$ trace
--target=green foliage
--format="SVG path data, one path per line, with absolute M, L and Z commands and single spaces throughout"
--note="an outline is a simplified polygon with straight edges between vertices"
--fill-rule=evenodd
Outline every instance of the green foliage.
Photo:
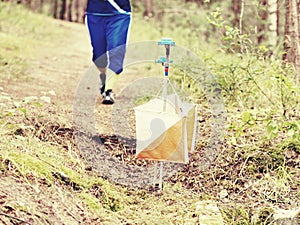
M 283 65 L 280 59 L 267 55 L 269 51 L 265 46 L 255 46 L 247 38 L 246 34 L 241 35 L 237 28 L 227 26 L 218 11 L 211 14 L 209 22 L 219 29 L 223 29 L 226 31 L 222 35 L 222 49 L 235 54 L 229 55 L 224 55 L 229 59 L 228 63 L 223 61 L 219 62 L 206 60 L 212 64 L 212 69 L 218 76 L 225 97 L 229 106 L 238 107 L 242 110 L 242 123 L 248 126 L 257 124 L 265 128 L 267 140 L 272 140 L 279 137 L 283 139 L 287 136 L 293 136 L 295 139 L 298 129 L 298 123 L 293 119 L 299 117 L 299 113 L 300 106 L 298 100 L 300 95 L 299 88 L 294 79 L 294 71 L 288 66 Z M 254 111 L 258 118 L 253 118 L 252 114 L 248 111 Z
M 137 37 L 139 41 L 144 40 L 158 40 L 164 37 L 171 37 L 176 38 L 176 44 L 187 47 L 197 50 L 198 47 L 203 45 L 204 40 L 206 39 L 208 34 L 206 26 L 206 11 L 203 9 L 199 10 L 197 4 L 191 3 L 186 3 L 182 1 L 178 1 L 168 0 L 162 1 L 154 0 L 153 2 L 154 10 L 155 14 L 153 18 L 149 18 L 145 22 L 143 17 L 142 19 L 143 8 L 140 7 L 138 12 L 135 12 L 133 19 L 139 20 L 134 24 L 134 20 L 132 24 L 132 35 L 130 39 L 135 41 L 136 39 L 134 33 L 141 33 Z
M 255 221 L 255 225 L 259 225 L 270 224 L 272 222 L 272 218 L 274 211 L 275 210 L 269 207 L 268 207 L 261 209 L 259 212 L 257 221 Z
M 21 4 L 8 3 L 0 2 L 0 32 L 8 35 L 12 35 L 27 40 L 31 38 L 35 41 L 39 40 L 45 42 L 49 41 L 57 35 L 61 34 L 62 30 L 58 29 L 53 21 L 49 18 L 43 15 L 38 14 L 34 13 L 27 9 Z M 26 45 L 23 46 L 26 47 Z
M 276 121 L 274 120 L 270 120 L 267 122 L 266 129 L 268 139 L 272 139 L 278 137 L 278 125 Z
M 283 143 L 282 144 L 281 148 L 286 151 L 291 150 L 298 154 L 300 154 L 300 138 L 292 138 L 291 140 L 287 140 Z M 299 130 L 298 133 L 299 135 Z
M 217 9 L 209 14 L 208 21 L 215 28 L 219 38 L 219 51 L 211 55 L 201 54 L 208 66 L 218 78 L 226 103 L 228 126 L 228 132 L 225 138 L 226 149 L 222 158 L 219 163 L 232 172 L 227 172 L 229 179 L 235 179 L 235 167 L 236 163 L 243 161 L 238 177 L 248 180 L 254 191 L 260 198 L 268 201 L 289 203 L 294 201 L 291 196 L 291 188 L 300 189 L 299 182 L 295 182 L 297 174 L 299 174 L 299 133 L 300 103 L 299 105 L 300 90 L 299 86 L 294 79 L 296 74 L 291 65 L 284 65 L 281 60 L 281 55 L 276 56 L 264 45 L 257 46 L 252 40 L 251 34 L 241 33 L 239 29 L 230 25 L 229 21 L 225 19 L 221 9 Z M 235 221 L 235 211 L 226 211 L 223 218 L 230 224 L 238 224 L 242 217 Z M 270 210 L 264 210 L 259 216 L 258 224 L 268 224 L 271 214 Z M 235 186 L 239 178 L 236 178 L 236 183 L 230 185 L 225 181 L 220 183 L 230 189 L 247 189 L 249 195 L 249 186 Z M 247 217 L 241 224 L 251 224 Z M 229 160 L 228 164 L 223 162 Z M 229 165 L 229 169 L 224 165 Z
M 254 151 L 257 152 L 248 158 L 248 168 L 253 168 L 253 171 L 249 171 L 249 175 L 257 173 L 266 173 L 271 170 L 271 171 L 275 171 L 279 168 L 285 166 L 285 163 L 284 152 L 280 149 L 261 148 L 263 149 L 258 150 Z
M 242 225 L 250 225 L 251 223 L 249 212 L 244 207 L 239 205 L 233 208 L 231 207 L 225 208 L 221 208 L 221 210 L 225 224 Z

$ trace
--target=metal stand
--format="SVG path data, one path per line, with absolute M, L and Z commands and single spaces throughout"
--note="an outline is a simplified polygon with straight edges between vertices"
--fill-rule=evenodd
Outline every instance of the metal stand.
M 163 87 L 162 96 L 164 100 L 163 108 L 163 112 L 166 112 L 166 102 L 168 93 L 167 89 L 169 81 L 169 77 L 168 79 L 169 73 L 169 66 L 171 62 L 172 64 L 172 60 L 170 60 L 170 52 L 171 46 L 175 46 L 175 42 L 170 38 L 162 38 L 158 43 L 158 45 L 164 45 L 166 50 L 166 56 L 164 57 L 159 58 L 161 59 L 156 60 L 156 63 L 161 63 L 164 67 L 164 74 Z M 159 162 L 159 189 L 162 190 L 163 186 L 163 162 Z
M 163 186 L 163 162 L 160 162 L 160 167 L 159 182 L 159 189 L 162 190 Z

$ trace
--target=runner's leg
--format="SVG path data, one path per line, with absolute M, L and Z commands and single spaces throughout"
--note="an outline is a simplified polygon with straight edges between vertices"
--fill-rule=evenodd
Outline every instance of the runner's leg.
M 106 68 L 108 64 L 107 54 L 106 37 L 106 24 L 105 19 L 104 17 L 91 15 L 88 14 L 86 17 L 86 23 L 89 31 L 91 43 L 93 50 L 93 55 L 92 59 L 95 64 L 99 70 L 100 72 L 100 76 L 101 86 L 100 90 L 101 94 L 104 93 L 105 89 L 106 77 Z

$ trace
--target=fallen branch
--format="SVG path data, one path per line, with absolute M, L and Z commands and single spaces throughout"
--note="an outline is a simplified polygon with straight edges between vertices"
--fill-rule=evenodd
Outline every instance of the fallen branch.
M 0 215 L 7 217 L 11 219 L 17 220 L 18 221 L 27 225 L 30 225 L 30 223 L 22 219 L 18 218 L 14 216 L 12 216 L 8 214 L 1 212 L 0 211 Z

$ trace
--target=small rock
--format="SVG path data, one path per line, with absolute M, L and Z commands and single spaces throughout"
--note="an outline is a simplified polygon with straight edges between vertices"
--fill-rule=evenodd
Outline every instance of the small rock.
M 227 190 L 223 189 L 224 190 L 221 190 L 219 194 L 218 194 L 220 199 L 223 199 L 228 197 L 228 193 Z
M 277 209 L 274 211 L 273 218 L 274 222 L 279 225 L 299 225 L 300 223 L 300 208 L 296 209 L 287 210 L 283 209 Z
M 195 214 L 198 215 L 198 220 L 199 224 L 204 225 L 204 224 L 209 225 L 222 225 L 224 224 L 223 220 L 222 215 L 216 203 L 215 203 L 211 201 L 208 200 L 204 201 L 200 201 L 196 203 L 196 210 Z

